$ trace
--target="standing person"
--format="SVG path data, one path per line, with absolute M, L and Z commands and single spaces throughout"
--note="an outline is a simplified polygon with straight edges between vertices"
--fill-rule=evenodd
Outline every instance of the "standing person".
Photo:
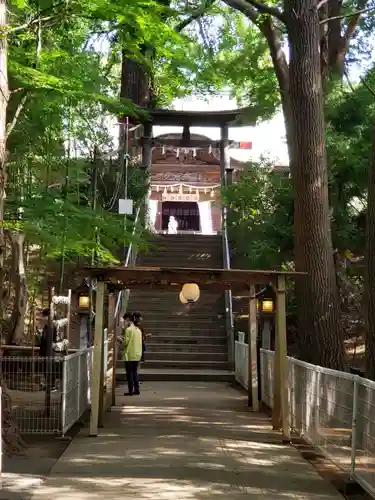
M 141 361 L 144 362 L 145 360 L 145 352 L 147 351 L 146 338 L 150 336 L 150 334 L 146 335 L 145 332 L 144 328 L 142 324 L 143 320 L 142 313 L 140 312 L 135 312 L 133 315 L 133 321 L 134 325 L 138 327 L 141 331 L 142 335 L 142 354 Z
M 168 224 L 168 234 L 177 234 L 178 230 L 178 222 L 174 216 L 170 216 Z
M 124 315 L 125 330 L 124 337 L 124 353 L 125 367 L 129 392 L 123 395 L 140 395 L 139 384 L 138 369 L 142 354 L 142 332 L 133 322 L 130 313 Z
M 57 330 L 55 324 L 53 324 L 52 339 L 49 338 L 49 332 L 48 323 L 50 312 L 50 308 L 46 308 L 42 310 L 40 323 L 41 323 L 42 332 L 40 340 L 40 346 L 39 355 L 45 358 L 43 361 L 43 369 L 45 380 L 45 388 L 48 388 L 52 391 L 56 391 L 56 372 L 54 360 L 50 361 L 46 358 L 50 356 L 54 356 L 55 352 L 53 348 L 57 341 Z

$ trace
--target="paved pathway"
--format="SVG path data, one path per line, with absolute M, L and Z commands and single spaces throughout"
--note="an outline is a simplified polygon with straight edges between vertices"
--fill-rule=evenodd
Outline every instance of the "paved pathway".
M 49 477 L 33 496 L 33 500 L 237 500 L 253 499 L 284 500 L 292 499 L 309 500 L 338 500 L 343 498 L 318 475 L 309 463 L 303 460 L 295 447 L 281 445 L 279 433 L 272 432 L 267 416 L 251 414 L 246 407 L 246 399 L 243 393 L 225 384 L 209 383 L 145 383 L 141 386 L 142 396 L 129 398 L 119 397 L 119 406 L 107 415 L 105 425 L 98 438 L 88 438 L 86 429 L 75 439 L 52 470 Z

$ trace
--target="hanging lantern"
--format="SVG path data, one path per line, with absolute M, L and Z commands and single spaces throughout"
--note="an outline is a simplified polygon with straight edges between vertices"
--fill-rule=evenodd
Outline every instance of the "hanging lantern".
M 214 190 L 211 190 L 210 196 L 211 196 L 212 199 L 215 195 Z
M 176 158 L 179 158 L 180 150 L 181 149 L 177 148 L 176 153 Z
M 179 299 L 182 304 L 187 304 L 188 302 L 186 298 L 184 296 L 182 290 L 179 295 Z
M 193 148 L 193 156 L 194 158 L 198 155 L 197 154 L 196 148 Z
M 162 149 L 162 154 L 164 157 L 165 153 L 165 147 L 163 144 Z
M 197 301 L 199 299 L 200 295 L 200 290 L 198 285 L 194 283 L 187 283 L 183 285 L 183 287 L 181 293 L 185 299 L 188 303 L 193 303 Z
M 268 313 L 272 313 L 274 308 L 274 304 L 273 300 L 268 299 L 266 300 L 262 300 L 262 312 Z
M 159 186 L 157 184 L 156 189 L 156 191 L 159 192 Z
M 79 298 L 79 304 L 78 302 L 79 309 L 88 309 L 90 304 L 90 300 L 89 296 L 85 295 L 80 295 Z
M 212 152 L 212 146 L 210 143 L 208 152 L 211 156 Z

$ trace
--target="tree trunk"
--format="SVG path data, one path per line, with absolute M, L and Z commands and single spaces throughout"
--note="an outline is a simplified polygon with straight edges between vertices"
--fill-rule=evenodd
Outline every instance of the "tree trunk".
M 2 34 L 0 38 L 0 326 L 1 330 L 0 334 L 2 337 L 2 331 L 4 315 L 3 303 L 4 291 L 4 282 L 5 272 L 4 267 L 5 239 L 3 223 L 4 219 L 4 207 L 5 203 L 7 175 L 6 170 L 6 124 L 7 106 L 9 98 L 8 76 L 7 67 L 7 38 L 6 34 L 7 28 L 7 4 L 6 0 L 0 0 L 0 30 Z
M 0 0 L 0 29 L 1 33 L 0 40 L 0 329 L 1 327 L 0 336 L 2 332 L 4 309 L 4 279 L 5 275 L 4 264 L 5 247 L 4 220 L 4 215 L 6 192 L 7 175 L 6 166 L 7 153 L 6 146 L 6 131 L 7 107 L 9 99 L 9 93 L 7 63 L 8 40 L 6 35 L 8 26 L 7 19 L 7 0 Z M 8 454 L 19 453 L 24 448 L 24 444 L 20 436 L 18 428 L 14 422 L 10 397 L 8 393 L 6 384 L 1 373 L 0 376 L 0 384 L 2 388 L 2 412 L 1 416 L 2 422 L 2 440 L 4 444 L 4 451 Z
M 290 165 L 295 197 L 294 229 L 296 270 L 306 272 L 307 276 L 298 280 L 296 284 L 297 299 L 299 303 L 298 311 L 300 351 L 304 360 L 336 369 L 342 369 L 346 366 L 343 341 L 340 323 L 340 307 L 334 267 L 328 194 L 328 182 L 325 141 L 324 104 L 319 54 L 320 36 L 319 14 L 317 8 L 317 0 L 283 0 L 288 29 L 290 53 L 289 76 L 290 122 L 289 126 L 290 142 Z
M 9 235 L 12 247 L 12 263 L 14 269 L 12 273 L 14 277 L 15 296 L 13 305 L 12 320 L 12 327 L 11 338 L 7 340 L 10 343 L 18 343 L 24 339 L 24 331 L 25 317 L 27 308 L 28 292 L 27 281 L 24 262 L 24 234 L 17 231 L 11 231 Z
M 136 61 L 129 58 L 129 54 L 124 50 L 122 54 L 121 82 L 120 97 L 129 99 L 133 101 L 133 103 L 139 106 L 146 106 L 150 99 L 149 77 L 146 68 Z
M 372 162 L 369 168 L 368 185 L 367 214 L 366 237 L 366 251 L 365 284 L 364 296 L 366 301 L 365 306 L 367 325 L 366 350 L 366 377 L 375 381 L 375 122 L 373 128 Z

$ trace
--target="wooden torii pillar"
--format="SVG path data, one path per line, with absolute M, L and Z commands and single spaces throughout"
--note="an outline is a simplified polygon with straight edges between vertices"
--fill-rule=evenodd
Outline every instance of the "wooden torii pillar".
M 103 387 L 102 372 L 102 363 L 104 352 L 104 297 L 106 289 L 106 284 L 102 281 L 98 280 L 97 284 L 96 293 L 95 322 L 93 351 L 92 372 L 91 395 L 91 409 L 89 435 L 91 437 L 96 437 L 98 434 L 100 412 L 101 402 L 100 404 L 101 387 Z
M 277 275 L 276 298 L 276 333 L 274 367 L 274 387 L 272 417 L 273 430 L 282 430 L 282 439 L 283 443 L 290 443 L 290 431 L 289 406 L 288 380 L 289 376 L 287 349 L 286 320 L 285 279 L 284 275 Z M 254 412 L 259 412 L 258 387 L 259 387 L 258 372 L 257 344 L 258 328 L 255 294 L 255 285 L 251 284 L 249 288 L 249 293 L 248 364 L 248 404 Z

